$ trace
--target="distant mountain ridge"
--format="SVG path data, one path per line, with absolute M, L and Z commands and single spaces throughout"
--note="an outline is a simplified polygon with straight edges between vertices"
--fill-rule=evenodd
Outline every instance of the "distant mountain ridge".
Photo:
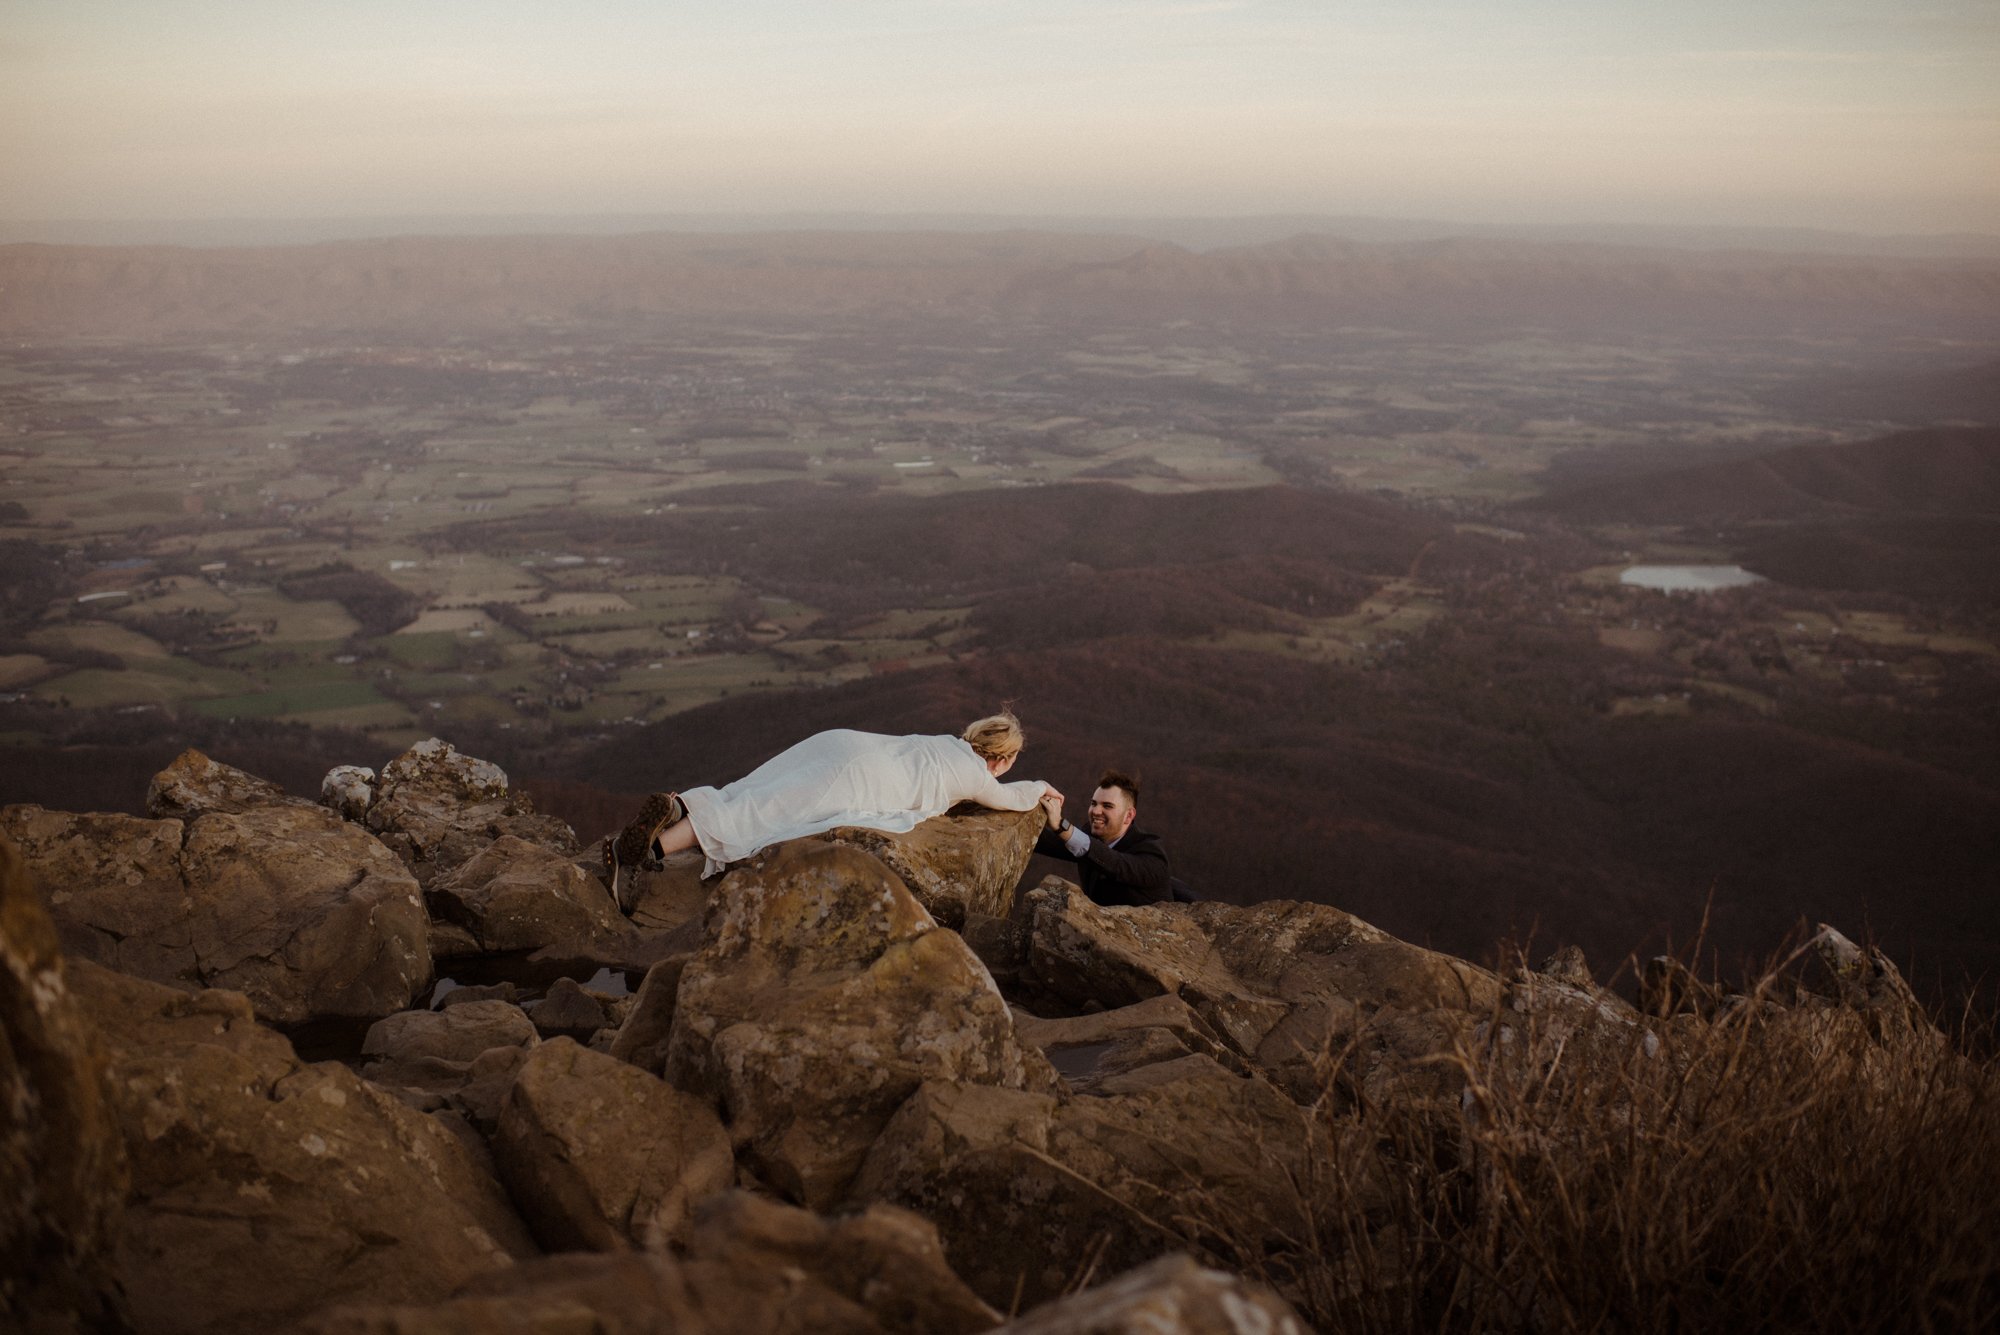
M 1728 523 L 1858 515 L 1944 514 L 1966 516 L 2000 514 L 2000 427 L 1922 429 L 1854 443 L 1795 446 L 1747 460 L 1697 466 L 1582 486 L 1537 500 L 1532 506 L 1581 520 L 1657 523 Z
M 1006 214 L 756 213 L 702 212 L 696 213 L 392 215 L 335 218 L 240 218 L 117 220 L 0 220 L 0 245 L 24 242 L 100 246 L 287 246 L 396 237 L 561 235 L 609 236 L 645 233 L 756 234 L 825 231 L 873 233 L 976 232 L 1096 233 L 1134 236 L 1197 250 L 1258 245 L 1305 233 L 1373 243 L 1402 243 L 1452 238 L 1487 238 L 1701 250 L 1752 250 L 1796 254 L 1896 256 L 1909 258 L 2000 259 L 2000 233 L 1869 233 L 1813 227 L 1640 223 L 1501 223 L 1443 219 L 1301 213 L 1216 216 Z
M 1061 320 L 1210 318 L 1348 325 L 1626 329 L 1689 326 L 1728 331 L 1920 327 L 1930 334 L 2000 335 L 2000 262 L 1655 249 L 1467 238 L 1381 244 L 1310 235 L 1204 253 L 1127 234 L 799 232 L 794 234 L 434 237 L 234 249 L 0 246 L 0 333 L 38 337 L 280 332 L 290 330 L 474 330 L 524 322 L 612 322 L 681 317 L 789 316 L 1016 316 Z

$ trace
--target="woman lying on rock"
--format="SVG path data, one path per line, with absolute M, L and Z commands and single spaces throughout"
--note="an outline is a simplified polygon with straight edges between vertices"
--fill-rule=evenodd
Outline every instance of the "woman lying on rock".
M 847 825 L 901 833 L 963 801 L 1001 810 L 1028 811 L 1054 790 L 1041 780 L 1000 783 L 1025 744 L 1020 723 L 1010 712 L 972 722 L 959 737 L 926 735 L 889 736 L 842 729 L 819 733 L 783 751 L 734 784 L 650 795 L 637 818 L 603 845 L 604 864 L 614 899 L 622 868 L 656 864 L 667 855 L 698 845 L 706 859 L 704 876 L 773 844 Z

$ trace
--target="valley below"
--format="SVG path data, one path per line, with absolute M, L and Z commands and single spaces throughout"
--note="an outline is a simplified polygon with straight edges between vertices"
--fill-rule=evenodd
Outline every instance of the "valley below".
M 130 811 L 147 778 L 189 743 L 311 796 L 332 763 L 376 764 L 431 735 L 497 761 L 587 840 L 614 828 L 640 793 L 731 778 L 815 728 L 942 731 L 1010 702 L 1031 734 L 1023 770 L 1079 795 L 1107 764 L 1142 772 L 1142 816 L 1202 895 L 1242 905 L 1281 897 L 1336 905 L 1406 939 L 1482 959 L 1509 945 L 1581 945 L 1608 975 L 1626 955 L 1688 950 L 1730 973 L 1822 920 L 1869 932 L 1931 1000 L 1987 999 L 2000 961 L 2000 413 L 2000 313 L 1991 266 L 1618 253 L 1611 248 L 1276 246 L 1197 254 L 1131 237 L 733 239 L 728 243 L 377 243 L 233 253 L 0 247 L 9 293 L 0 324 L 0 801 Z M 1760 578 L 1737 587 L 1674 593 L 1626 582 L 1634 566 L 1735 566 Z

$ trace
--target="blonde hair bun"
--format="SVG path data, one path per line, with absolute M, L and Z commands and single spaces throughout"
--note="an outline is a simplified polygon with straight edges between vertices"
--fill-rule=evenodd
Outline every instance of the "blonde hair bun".
M 983 758 L 990 760 L 1003 760 L 1018 754 L 1025 746 L 1025 735 L 1019 720 L 1010 712 L 1002 712 L 977 720 L 966 727 L 960 736 Z

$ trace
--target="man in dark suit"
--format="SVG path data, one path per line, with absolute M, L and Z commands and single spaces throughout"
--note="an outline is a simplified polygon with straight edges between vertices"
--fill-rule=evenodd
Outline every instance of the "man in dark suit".
M 1103 774 L 1090 800 L 1086 828 L 1073 825 L 1063 817 L 1063 797 L 1052 790 L 1042 801 L 1047 826 L 1038 838 L 1036 852 L 1078 864 L 1078 884 L 1089 898 L 1100 905 L 1142 905 L 1175 899 L 1169 860 L 1159 837 L 1134 828 L 1138 787 L 1135 777 L 1110 769 Z

